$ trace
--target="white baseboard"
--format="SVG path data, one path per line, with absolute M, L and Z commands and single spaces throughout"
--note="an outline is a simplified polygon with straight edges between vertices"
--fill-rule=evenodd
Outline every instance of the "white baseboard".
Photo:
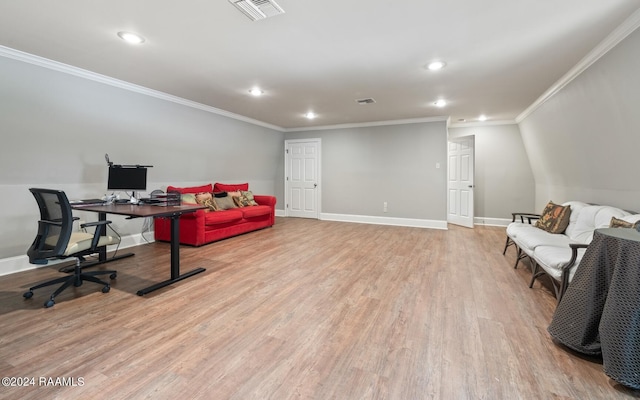
M 53 261 L 45 265 L 38 265 L 30 264 L 28 258 L 25 253 L 25 255 L 1 259 L 0 260 L 0 276 L 16 273 L 42 267 L 54 265 L 57 263 L 65 262 L 65 260 Z M 154 233 L 152 232 L 146 232 L 144 237 L 140 234 L 131 235 L 122 237 L 120 245 L 118 248 L 119 251 L 126 248 L 135 246 L 151 242 L 153 242 Z M 109 246 L 107 251 L 112 251 L 117 248 L 114 246 Z
M 319 220 L 323 220 L 345 222 L 363 223 L 370 224 L 387 225 L 438 229 L 447 230 L 447 221 L 416 219 L 404 218 L 384 217 L 340 214 L 322 213 L 321 212 Z
M 474 225 L 495 226 L 503 226 L 505 227 L 512 222 L 511 219 L 497 218 L 476 217 L 475 219 L 474 217 Z

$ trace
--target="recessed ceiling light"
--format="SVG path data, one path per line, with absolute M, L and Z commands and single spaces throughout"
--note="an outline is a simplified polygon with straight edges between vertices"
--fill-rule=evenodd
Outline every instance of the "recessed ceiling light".
M 306 118 L 309 119 L 313 119 L 317 117 L 317 114 L 316 114 L 312 112 L 307 112 L 305 115 Z
M 434 71 L 439 70 L 445 67 L 446 65 L 446 63 L 442 61 L 436 61 L 429 63 L 427 66 L 428 69 Z
M 260 96 L 265 93 L 259 88 L 255 87 L 250 90 L 249 91 L 250 94 L 257 97 L 258 96 Z
M 443 107 L 447 105 L 447 104 L 446 100 L 442 99 L 439 99 L 433 104 L 438 107 Z
M 129 43 L 134 44 L 141 44 L 145 42 L 145 38 L 139 35 L 134 33 L 121 31 L 117 33 L 118 36 Z
M 485 115 L 480 115 L 478 119 L 480 121 L 485 121 L 487 120 L 487 116 Z

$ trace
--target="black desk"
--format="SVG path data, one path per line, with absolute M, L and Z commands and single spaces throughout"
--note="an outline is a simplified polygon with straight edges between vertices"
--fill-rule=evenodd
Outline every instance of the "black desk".
M 185 273 L 180 274 L 179 243 L 179 219 L 182 214 L 194 212 L 205 207 L 198 205 L 165 206 L 143 205 L 118 204 L 110 204 L 106 205 L 76 205 L 72 207 L 76 210 L 98 212 L 100 220 L 106 220 L 106 214 L 124 215 L 130 218 L 161 217 L 171 218 L 171 274 L 169 279 L 140 290 L 136 293 L 141 296 L 194 275 L 205 271 L 205 268 L 197 268 Z
M 585 354 L 594 355 L 602 355 L 604 372 L 614 380 L 635 389 L 640 389 L 640 233 L 633 229 L 621 228 L 596 229 L 592 241 L 585 253 L 571 283 L 558 305 L 548 331 L 554 339 L 572 349 Z

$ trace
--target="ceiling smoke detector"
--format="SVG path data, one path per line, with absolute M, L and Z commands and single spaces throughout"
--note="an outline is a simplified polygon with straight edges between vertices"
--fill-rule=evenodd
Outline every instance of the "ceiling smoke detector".
M 264 19 L 284 13 L 284 10 L 273 0 L 228 0 L 248 17 L 253 21 Z
M 356 102 L 361 105 L 372 104 L 376 102 L 373 98 L 366 98 L 364 99 L 357 99 Z

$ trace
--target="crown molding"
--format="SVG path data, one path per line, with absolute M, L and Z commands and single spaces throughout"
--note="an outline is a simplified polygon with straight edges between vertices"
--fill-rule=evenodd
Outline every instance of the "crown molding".
M 449 117 L 440 116 L 436 117 L 431 117 L 408 119 L 395 120 L 379 121 L 360 123 L 339 124 L 333 125 L 318 126 L 294 128 L 286 128 L 282 130 L 285 132 L 297 132 L 310 131 L 325 130 L 342 129 L 353 128 L 372 127 L 379 126 L 398 125 L 431 122 L 446 122 Z
M 521 122 L 556 94 L 568 84 L 575 79 L 594 63 L 602 57 L 638 28 L 640 25 L 640 10 L 637 10 L 612 32 L 590 52 L 570 70 L 545 92 L 533 103 L 515 118 L 516 124 Z
M 267 123 L 193 101 L 121 80 L 73 66 L 0 45 L 0 57 L 8 58 L 93 81 L 141 94 L 168 101 L 207 112 L 223 116 L 281 132 L 292 132 L 322 130 L 377 126 L 446 121 L 446 117 L 437 117 L 373 122 L 312 127 L 286 128 Z
M 124 81 L 66 64 L 41 57 L 0 45 L 0 56 L 27 63 L 100 83 L 137 93 L 172 102 L 178 104 L 241 121 L 282 132 L 284 128 L 223 110 L 159 91 Z
M 478 127 L 496 126 L 503 125 L 514 125 L 518 123 L 514 120 L 488 120 L 486 121 L 464 122 L 460 122 L 452 123 L 447 127 L 452 128 L 457 128 Z

